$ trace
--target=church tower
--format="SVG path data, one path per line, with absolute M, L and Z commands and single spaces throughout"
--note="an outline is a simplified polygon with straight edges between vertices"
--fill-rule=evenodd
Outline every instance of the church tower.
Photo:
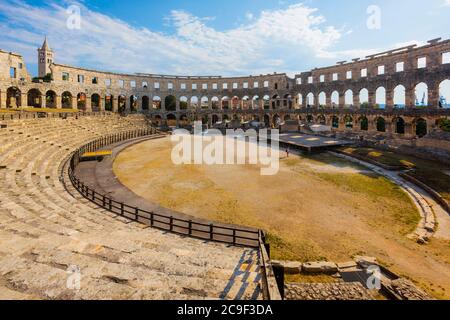
M 40 49 L 38 49 L 38 75 L 40 78 L 44 77 L 48 74 L 51 73 L 50 66 L 53 63 L 54 59 L 54 54 L 52 50 L 50 48 L 48 44 L 47 37 L 45 37 L 44 43 Z

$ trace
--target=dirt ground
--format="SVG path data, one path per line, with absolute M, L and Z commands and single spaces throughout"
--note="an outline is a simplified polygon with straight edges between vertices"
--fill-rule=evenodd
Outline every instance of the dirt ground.
M 193 165 L 175 166 L 171 160 L 172 145 L 169 139 L 149 141 L 132 146 L 118 155 L 114 165 L 114 172 L 121 182 L 140 196 L 165 207 L 198 217 L 261 228 L 268 232 L 273 258 L 302 261 L 323 260 L 344 262 L 356 255 L 368 255 L 377 257 L 381 263 L 401 275 L 409 278 L 437 298 L 450 298 L 450 242 L 434 238 L 427 246 L 421 246 L 406 238 L 407 234 L 414 230 L 419 220 L 419 215 L 408 196 L 391 182 L 364 169 L 327 154 L 308 156 L 291 155 L 288 159 L 281 151 L 280 170 L 276 176 L 260 176 L 260 166 L 248 165 L 197 166 Z

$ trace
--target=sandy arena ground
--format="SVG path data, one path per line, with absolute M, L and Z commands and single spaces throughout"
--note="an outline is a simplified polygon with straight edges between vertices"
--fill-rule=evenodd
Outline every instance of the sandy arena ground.
M 131 147 L 119 154 L 114 164 L 114 172 L 121 182 L 140 196 L 165 207 L 198 217 L 257 227 L 268 231 L 274 259 L 282 259 L 303 261 L 322 260 L 345 262 L 355 255 L 368 255 L 377 257 L 381 263 L 403 276 L 408 277 L 437 298 L 450 298 L 450 242 L 434 238 L 427 246 L 421 246 L 406 238 L 407 234 L 414 230 L 419 220 L 419 215 L 407 195 L 391 182 L 361 168 L 327 154 L 311 156 L 291 156 L 287 159 L 282 151 L 279 174 L 272 176 L 260 176 L 260 166 L 248 165 L 201 166 L 188 165 L 176 166 L 171 161 L 172 143 L 167 139 L 144 142 Z

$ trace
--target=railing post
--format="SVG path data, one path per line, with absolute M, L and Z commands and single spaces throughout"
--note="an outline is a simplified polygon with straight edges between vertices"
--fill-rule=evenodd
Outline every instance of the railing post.
M 236 229 L 233 229 L 233 245 L 236 245 Z
M 152 211 L 150 214 L 151 227 L 155 226 L 154 225 L 154 214 Z
M 120 207 L 121 212 L 121 216 L 124 216 L 124 203 L 121 203 L 120 205 L 121 209 Z
M 210 240 L 213 240 L 214 236 L 213 238 L 213 231 L 214 225 L 212 224 L 210 224 Z
M 173 216 L 171 216 L 170 219 L 170 230 L 172 233 L 173 229 Z
M 135 209 L 135 221 L 138 221 L 139 213 L 139 209 L 137 206 Z
M 193 235 L 192 234 L 192 220 L 189 220 L 188 225 L 189 236 Z
M 107 206 L 106 205 L 106 202 L 105 195 L 103 195 L 102 200 L 103 207 Z
M 109 198 L 109 210 L 112 211 L 112 198 Z

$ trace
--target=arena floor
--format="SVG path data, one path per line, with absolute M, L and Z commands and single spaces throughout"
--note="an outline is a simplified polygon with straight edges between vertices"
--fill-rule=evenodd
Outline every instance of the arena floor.
M 119 154 L 114 163 L 114 171 L 120 182 L 141 197 L 167 208 L 200 218 L 261 228 L 268 231 L 272 250 L 272 258 L 305 261 L 328 259 L 332 261 L 343 262 L 356 255 L 368 255 L 377 257 L 380 262 L 401 275 L 411 277 L 420 286 L 436 297 L 450 298 L 450 242 L 435 238 L 426 246 L 421 246 L 406 237 L 417 225 L 420 217 L 407 195 L 391 182 L 355 165 L 327 154 L 307 156 L 291 155 L 288 159 L 282 151 L 279 174 L 272 176 L 260 176 L 260 167 L 247 165 L 199 166 L 189 165 L 175 166 L 171 160 L 172 143 L 167 139 L 148 141 L 131 146 Z

